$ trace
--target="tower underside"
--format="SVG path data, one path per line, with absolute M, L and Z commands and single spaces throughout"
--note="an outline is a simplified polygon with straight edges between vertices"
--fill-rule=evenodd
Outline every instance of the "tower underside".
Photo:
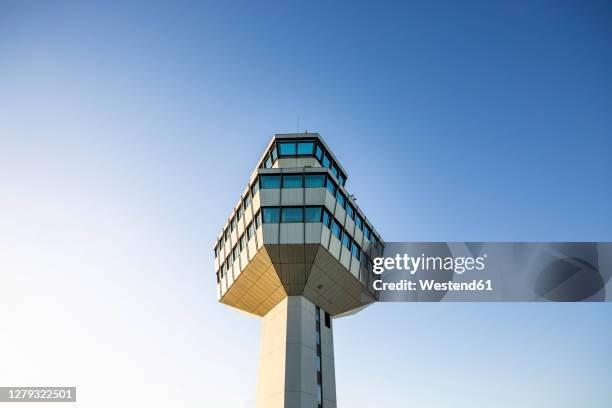
M 263 245 L 243 271 L 236 269 L 231 276 L 231 281 L 220 302 L 262 317 L 287 296 L 303 296 L 321 307 L 333 316 L 342 315 L 361 308 L 375 301 L 374 295 L 368 288 L 368 274 L 361 271 L 359 265 L 355 264 L 352 272 L 337 258 L 320 244 L 287 244 L 283 245 Z M 336 250 L 340 256 L 341 248 L 339 243 L 331 251 Z

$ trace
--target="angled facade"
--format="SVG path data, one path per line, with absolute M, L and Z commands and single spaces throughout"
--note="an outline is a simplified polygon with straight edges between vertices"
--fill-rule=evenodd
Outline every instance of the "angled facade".
M 257 408 L 309 408 L 336 407 L 332 319 L 354 313 L 377 300 L 377 295 L 371 288 L 372 274 L 371 259 L 382 255 L 384 247 L 379 234 L 345 188 L 347 174 L 319 134 L 275 134 L 252 174 L 237 204 L 230 215 L 214 246 L 217 283 L 217 296 L 220 302 L 262 318 L 259 373 L 257 395 Z

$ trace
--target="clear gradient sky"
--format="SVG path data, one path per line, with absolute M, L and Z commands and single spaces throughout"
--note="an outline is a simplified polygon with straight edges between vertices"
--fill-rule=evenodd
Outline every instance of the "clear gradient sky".
M 347 187 L 386 240 L 401 241 L 534 241 L 612 241 L 612 5 L 605 1 L 409 2 L 225 2 L 111 3 L 0 1 L 0 385 L 77 385 L 81 407 L 254 407 L 260 322 L 216 302 L 212 244 L 273 132 L 320 131 L 349 174 Z M 612 308 L 607 304 L 377 304 L 354 316 L 335 321 L 337 392 L 340 407 L 610 407 L 612 403 Z

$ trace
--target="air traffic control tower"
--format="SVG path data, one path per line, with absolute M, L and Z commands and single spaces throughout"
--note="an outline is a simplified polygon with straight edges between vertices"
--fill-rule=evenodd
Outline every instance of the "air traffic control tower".
M 383 247 L 380 236 L 345 188 L 347 174 L 322 138 L 316 133 L 274 134 L 214 245 L 217 295 L 220 302 L 261 318 L 260 353 L 256 408 L 336 408 L 336 397 L 332 319 L 354 313 L 377 300 L 377 294 L 371 289 L 373 257 L 382 255 Z

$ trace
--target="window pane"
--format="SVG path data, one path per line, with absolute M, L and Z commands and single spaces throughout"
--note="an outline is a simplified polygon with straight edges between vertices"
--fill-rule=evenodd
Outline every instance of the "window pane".
M 280 176 L 276 175 L 264 175 L 260 176 L 260 186 L 262 189 L 273 188 L 280 188 Z
M 300 207 L 285 207 L 287 208 L 282 208 L 282 222 L 288 223 L 289 222 L 302 222 L 303 220 L 303 209 Z
M 313 155 L 314 151 L 314 142 L 299 142 L 297 146 L 297 154 L 300 155 Z
M 329 228 L 330 224 L 331 217 L 328 211 L 327 210 L 323 210 L 323 216 L 322 220 L 324 225 Z
M 323 156 L 323 151 L 320 145 L 318 144 L 317 143 L 316 150 L 316 156 L 319 161 L 321 161 Z
M 340 236 L 341 232 L 340 227 L 337 222 L 333 219 L 331 221 L 331 231 L 333 235 L 340 239 Z
M 283 178 L 283 187 L 286 188 L 301 188 L 302 186 L 302 175 L 284 175 Z
M 305 210 L 305 222 L 321 222 L 321 216 L 322 208 L 320 207 L 307 207 Z
M 344 230 L 342 237 L 342 243 L 346 248 L 350 249 L 350 246 L 351 240 L 348 234 Z
M 345 184 L 345 179 L 343 175 L 341 174 L 339 174 L 338 177 L 339 182 L 343 187 Z
M 270 156 L 268 156 L 265 161 L 264 166 L 264 168 L 271 168 L 272 166 L 272 161 Z
M 276 161 L 277 157 L 277 150 L 276 146 L 274 146 L 271 152 L 272 162 Z
M 325 153 L 323 157 L 323 159 L 322 163 L 323 167 L 329 168 L 331 164 L 331 162 L 329 156 Z
M 334 174 L 334 177 L 338 178 L 338 168 L 334 165 L 331 170 L 332 174 L 333 176 Z
M 255 182 L 251 187 L 251 193 L 253 197 L 254 197 L 256 193 L 257 193 L 259 189 L 259 185 L 258 182 Z
M 364 234 L 364 235 L 369 241 L 370 237 L 370 231 L 367 225 L 364 225 L 364 230 L 363 228 Z
M 266 223 L 276 223 L 280 222 L 280 212 L 278 207 L 269 207 L 267 208 L 263 208 L 263 222 Z
M 338 202 L 342 208 L 344 208 L 346 199 L 344 195 L 338 190 L 336 196 Z
M 357 245 L 353 244 L 352 249 L 352 255 L 358 260 L 360 259 L 360 255 L 361 251 L 359 247 Z
M 279 143 L 279 152 L 280 156 L 295 155 L 296 153 L 296 144 L 293 142 L 281 142 L 283 143 Z
M 356 218 L 355 222 L 357 227 L 361 229 L 362 229 L 363 221 L 360 215 L 357 215 Z
M 332 178 L 327 178 L 327 187 L 328 191 L 332 194 L 335 194 L 335 185 L 331 179 Z
M 354 219 L 354 207 L 353 209 L 352 205 L 348 204 L 346 207 L 346 209 L 347 213 L 351 219 Z
M 306 175 L 305 178 L 305 187 L 307 188 L 311 188 L 324 187 L 326 178 L 325 175 L 319 174 L 315 175 Z

